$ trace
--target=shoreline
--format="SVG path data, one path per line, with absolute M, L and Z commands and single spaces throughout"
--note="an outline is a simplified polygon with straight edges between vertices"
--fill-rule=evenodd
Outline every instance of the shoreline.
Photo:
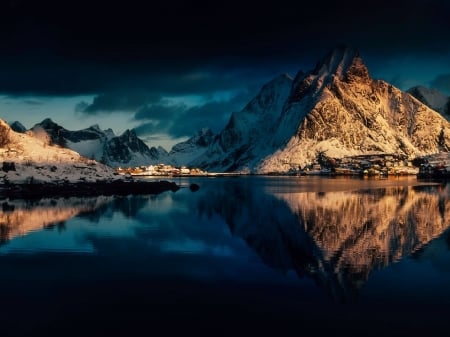
M 129 181 L 113 181 L 64 183 L 60 184 L 54 183 L 16 184 L 0 184 L 0 198 L 30 198 L 55 197 L 63 197 L 78 196 L 82 197 L 89 196 L 129 195 L 148 194 L 158 194 L 167 191 L 176 192 L 180 187 L 174 182 L 170 182 L 165 180 L 159 181 L 139 181 L 131 180 Z

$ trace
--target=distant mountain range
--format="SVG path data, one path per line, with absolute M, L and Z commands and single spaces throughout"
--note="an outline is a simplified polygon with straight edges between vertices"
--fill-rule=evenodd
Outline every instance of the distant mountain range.
M 15 131 L 21 133 L 27 132 L 38 138 L 46 138 L 48 143 L 71 149 L 77 152 L 83 156 L 90 159 L 96 160 L 113 167 L 126 166 L 137 166 L 162 163 L 168 163 L 179 166 L 185 165 L 192 159 L 202 154 L 211 142 L 214 136 L 210 129 L 203 129 L 189 139 L 174 146 L 169 153 L 163 147 L 148 147 L 136 134 L 134 130 L 127 130 L 117 137 L 111 129 L 101 130 L 97 124 L 85 129 L 74 131 L 68 130 L 48 118 L 36 124 L 28 131 L 21 123 L 17 121 L 11 124 L 11 128 Z
M 340 158 L 353 155 L 383 153 L 403 154 L 410 158 L 448 150 L 450 146 L 450 98 L 435 90 L 417 86 L 405 92 L 384 81 L 372 79 L 364 62 L 356 50 L 346 47 L 337 47 L 331 51 L 309 72 L 299 71 L 295 78 L 285 75 L 279 75 L 263 86 L 260 91 L 241 111 L 232 113 L 228 123 L 222 131 L 215 135 L 208 129 L 200 130 L 189 139 L 176 145 L 168 152 L 162 147 L 148 147 L 131 129 L 116 137 L 111 129 L 101 130 L 98 125 L 77 131 L 69 131 L 48 118 L 27 131 L 37 136 L 47 134 L 51 142 L 78 152 L 84 156 L 112 166 L 135 166 L 164 163 L 180 166 L 198 167 L 209 171 L 255 173 L 287 172 L 292 169 L 297 169 L 316 161 L 319 154 L 324 153 L 329 157 Z M 26 132 L 25 127 L 17 121 L 10 125 L 16 132 Z

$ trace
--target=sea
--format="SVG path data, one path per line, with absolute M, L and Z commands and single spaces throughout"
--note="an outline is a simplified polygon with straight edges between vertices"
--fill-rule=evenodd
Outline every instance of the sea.
M 230 177 L 179 177 L 166 179 L 181 185 L 179 190 L 153 195 L 50 198 L 26 200 L 2 199 L 0 211 L 0 336 L 354 336 L 435 336 L 449 330 L 450 295 L 450 184 L 438 181 L 420 181 L 414 177 L 358 178 L 306 176 L 296 177 L 254 176 Z

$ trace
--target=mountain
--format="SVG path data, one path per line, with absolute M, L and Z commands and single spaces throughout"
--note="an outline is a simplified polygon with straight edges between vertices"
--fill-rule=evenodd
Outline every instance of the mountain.
M 436 89 L 430 89 L 423 86 L 416 86 L 407 90 L 407 92 L 432 109 L 439 112 L 448 120 L 450 119 L 450 97 L 445 95 Z
M 20 133 L 25 133 L 27 129 L 26 128 L 25 126 L 18 121 L 16 121 L 12 123 L 11 122 L 10 126 L 13 131 Z
M 170 163 L 176 166 L 185 166 L 189 164 L 193 159 L 198 157 L 202 155 L 208 148 L 214 139 L 214 135 L 210 128 L 204 128 L 200 130 L 196 134 L 187 140 L 174 145 L 168 154 Z
M 138 138 L 134 130 L 127 130 L 120 136 L 114 137 L 105 143 L 102 160 L 112 166 L 122 166 L 120 165 L 134 166 L 147 165 L 153 163 L 159 163 L 167 157 L 167 152 L 162 147 L 154 148 L 156 147 L 149 148 L 142 140 Z
M 93 159 L 114 167 L 121 166 L 137 166 L 158 163 L 167 156 L 167 152 L 162 147 L 156 148 L 149 148 L 143 141 L 138 138 L 133 130 L 126 130 L 121 136 L 115 136 L 111 129 L 101 130 L 98 125 L 94 125 L 88 128 L 76 131 L 70 131 L 48 118 L 30 128 L 30 132 L 39 138 L 47 138 L 50 143 L 69 148 L 88 158 Z
M 70 149 L 49 145 L 49 139 L 44 137 L 38 138 L 28 133 L 19 133 L 14 131 L 7 123 L 0 119 L 0 162 L 3 162 L 0 172 L 0 183 L 4 184 L 11 183 L 21 183 L 32 184 L 36 183 L 81 182 L 96 182 L 99 180 L 115 180 L 122 179 L 112 168 L 81 156 L 80 154 Z
M 199 157 L 189 164 L 195 166 L 206 168 L 209 170 L 218 171 L 251 170 L 262 158 L 274 152 L 277 148 L 276 144 L 271 144 L 276 123 L 280 119 L 284 104 L 289 95 L 292 84 L 292 78 L 285 74 L 277 77 L 262 87 L 258 95 L 249 102 L 241 111 L 232 113 L 229 121 L 225 128 L 214 140 L 204 154 Z
M 232 171 L 262 173 L 279 172 L 286 172 L 293 168 L 303 167 L 315 161 L 321 152 L 330 157 L 341 158 L 345 156 L 383 152 L 402 154 L 410 158 L 440 151 L 450 146 L 450 124 L 438 113 L 407 93 L 384 81 L 371 79 L 367 68 L 357 50 L 343 46 L 339 46 L 330 52 L 310 71 L 305 73 L 300 71 L 293 80 L 287 75 L 279 76 L 265 85 L 257 95 L 242 111 L 232 114 L 226 127 L 218 135 L 203 155 L 194 160 L 189 164 L 213 171 Z

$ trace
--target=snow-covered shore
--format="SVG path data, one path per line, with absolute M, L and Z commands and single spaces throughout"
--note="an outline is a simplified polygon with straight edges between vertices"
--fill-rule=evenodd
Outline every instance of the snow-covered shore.
M 50 145 L 47 134 L 37 135 L 17 133 L 11 129 L 7 123 L 0 119 L 0 197 L 18 198 L 23 197 L 108 195 L 119 194 L 123 195 L 132 194 L 152 194 L 170 190 L 175 191 L 179 187 L 174 183 L 165 181 L 155 182 L 136 181 L 119 174 L 112 168 L 84 157 L 72 150 Z

